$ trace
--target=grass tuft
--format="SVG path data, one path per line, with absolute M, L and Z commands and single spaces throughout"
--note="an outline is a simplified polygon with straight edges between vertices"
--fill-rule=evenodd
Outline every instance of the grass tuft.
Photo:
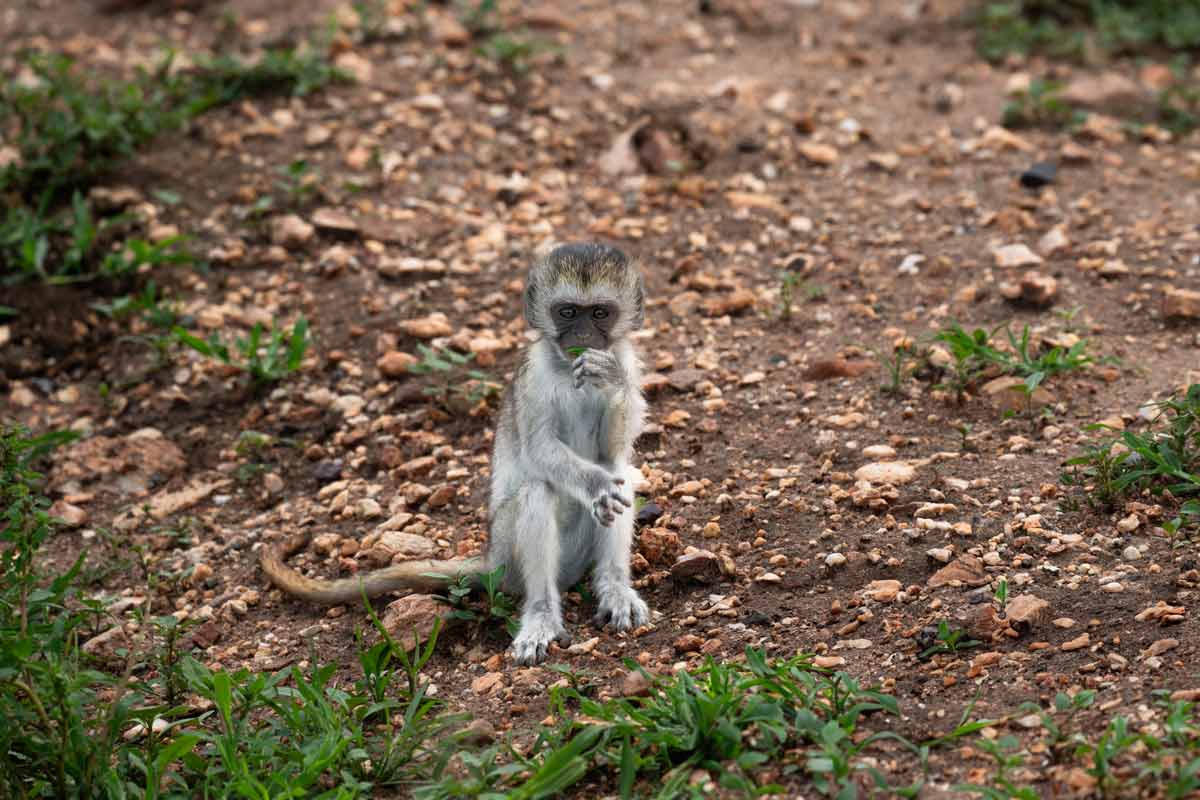
M 1109 510 L 1116 508 L 1120 502 L 1145 492 L 1170 500 L 1186 498 L 1178 507 L 1176 516 L 1164 524 L 1164 528 L 1172 537 L 1181 530 L 1200 527 L 1200 452 L 1200 384 L 1191 384 L 1185 393 L 1153 404 L 1157 412 L 1146 432 L 1125 430 L 1066 462 L 1067 469 L 1060 477 L 1065 484 L 1082 488 L 1090 504 Z M 1095 425 L 1088 430 L 1104 430 L 1103 426 Z

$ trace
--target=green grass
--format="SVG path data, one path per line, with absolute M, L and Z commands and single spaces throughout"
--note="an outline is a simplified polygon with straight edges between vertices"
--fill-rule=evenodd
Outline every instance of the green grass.
M 247 373 L 254 388 L 259 389 L 282 380 L 299 369 L 310 342 L 308 335 L 308 321 L 302 316 L 294 323 L 290 332 L 280 324 L 266 330 L 261 323 L 256 323 L 247 337 L 236 337 L 231 344 L 215 331 L 206 339 L 202 339 L 177 326 L 172 331 L 179 343 L 206 357 Z
M 430 383 L 421 390 L 423 394 L 449 407 L 461 404 L 473 407 L 499 393 L 500 385 L 488 372 L 472 368 L 468 365 L 476 358 L 474 353 L 462 354 L 448 348 L 434 349 L 418 343 L 417 347 L 421 360 L 409 366 L 409 371 L 414 374 L 428 376 Z
M 65 436 L 30 437 L 18 429 L 0 428 L 0 498 L 5 508 L 0 536 L 0 711 L 0 797 L 15 798 L 364 797 L 375 788 L 441 780 L 465 718 L 446 713 L 441 700 L 431 697 L 421 671 L 434 651 L 437 631 L 425 646 L 410 654 L 385 635 L 373 646 L 360 641 L 359 680 L 337 680 L 337 664 L 266 673 L 210 669 L 184 651 L 184 625 L 171 615 L 156 617 L 149 601 L 138 613 L 143 633 L 104 660 L 82 651 L 81 643 L 113 623 L 101 603 L 84 595 L 78 586 L 83 556 L 62 574 L 44 574 L 38 566 L 38 552 L 56 530 L 33 465 Z
M 1033 79 L 1028 90 L 1020 93 L 1006 104 L 1002 113 L 1002 122 L 1005 127 L 1012 128 L 1043 127 L 1057 128 L 1082 123 L 1086 114 L 1072 107 L 1059 98 L 1059 94 L 1063 88 L 1061 83 L 1039 79 Z
M 447 585 L 446 594 L 436 596 L 454 609 L 452 613 L 454 618 L 474 623 L 480 631 L 498 621 L 503 625 L 510 637 L 515 637 L 519 629 L 518 608 L 517 599 L 500 590 L 505 569 L 502 564 L 494 570 L 481 573 L 477 576 L 463 575 Z M 476 578 L 482 589 L 482 609 L 471 603 Z
M 593 700 L 585 687 L 569 686 L 554 693 L 559 726 L 544 736 L 554 749 L 528 783 L 561 787 L 590 776 L 610 775 L 619 796 L 628 797 L 651 786 L 653 797 L 686 797 L 694 770 L 705 770 L 717 785 L 744 796 L 779 790 L 774 781 L 760 779 L 768 766 L 778 775 L 805 779 L 821 797 L 853 797 L 858 775 L 878 786 L 886 786 L 886 777 L 861 757 L 882 739 L 900 739 L 889 731 L 870 732 L 862 727 L 869 717 L 899 716 L 895 697 L 861 686 L 845 673 L 832 673 L 813 666 L 809 656 L 769 661 L 762 652 L 748 647 L 743 663 L 707 661 L 696 673 L 681 672 L 669 678 L 656 680 L 645 697 Z
M 557 49 L 548 42 L 524 29 L 506 29 L 496 0 L 457 0 L 456 4 L 459 18 L 465 28 L 477 42 L 475 52 L 497 64 L 512 74 L 521 75 L 529 71 L 531 59 L 538 54 Z
M 268 50 L 253 62 L 229 55 L 197 60 L 199 67 L 173 74 L 169 55 L 155 70 L 140 70 L 128 80 L 89 79 L 72 59 L 57 54 L 25 53 L 18 59 L 36 78 L 32 83 L 11 78 L 0 82 L 0 137 L 17 151 L 17 160 L 0 169 L 0 198 L 6 202 L 0 218 L 0 285 L 26 281 L 59 282 L 91 280 L 98 277 L 123 280 L 163 264 L 190 264 L 192 260 L 176 239 L 153 244 L 131 235 L 130 219 L 120 216 L 97 219 L 85 196 L 88 189 L 105 179 L 158 136 L 176 130 L 204 111 L 250 96 L 278 93 L 306 94 L 344 76 L 315 51 Z M 298 191 L 303 191 L 303 175 L 287 173 Z
M 795 297 L 798 289 L 809 302 L 823 298 L 825 293 L 824 287 L 816 284 L 810 284 L 797 269 L 793 269 L 788 266 L 780 271 L 779 301 L 778 312 L 780 319 L 787 320 L 791 319 L 795 302 Z
M 1010 53 L 1042 53 L 1054 56 L 1081 59 L 1093 48 L 1115 56 L 1160 51 L 1188 51 L 1200 46 L 1200 3 L 1195 0 L 1008 0 L 1004 2 L 987 0 L 980 3 L 977 18 L 977 44 L 981 54 L 992 60 L 1000 60 Z
M 1087 690 L 1071 695 L 1059 692 L 1049 710 L 1030 703 L 1019 708 L 1016 715 L 1034 714 L 1040 722 L 1032 738 L 1041 745 L 1037 754 L 1014 735 L 978 739 L 972 744 L 992 760 L 987 782 L 958 785 L 954 789 L 987 800 L 1037 800 L 1045 795 L 1020 777 L 1033 774 L 1060 778 L 1073 768 L 1092 787 L 1085 796 L 1108 799 L 1140 797 L 1155 798 L 1186 798 L 1200 791 L 1200 723 L 1195 702 L 1170 699 L 1170 692 L 1156 691 L 1148 713 L 1135 720 L 1121 714 L 1098 720 L 1093 709 L 1096 692 Z
M 982 0 L 977 5 L 976 21 L 977 47 L 982 56 L 998 62 L 1013 54 L 1026 55 L 1039 54 L 1055 58 L 1086 62 L 1118 57 L 1150 57 L 1169 64 L 1175 74 L 1175 84 L 1158 93 L 1157 123 L 1176 133 L 1187 133 L 1200 125 L 1200 92 L 1191 76 L 1195 57 L 1200 47 L 1200 0 Z M 1086 115 L 1064 104 L 1057 96 L 1058 86 L 1038 78 L 1028 91 L 1011 102 L 1004 109 L 1003 122 L 1010 127 L 1033 126 L 1060 127 L 1078 123 Z
M 1125 430 L 1067 461 L 1062 479 L 1067 485 L 1081 488 L 1092 505 L 1112 510 L 1125 499 L 1147 492 L 1168 500 L 1184 499 L 1178 506 L 1177 515 L 1163 526 L 1171 536 L 1183 529 L 1200 528 L 1200 384 L 1191 384 L 1185 393 L 1156 403 L 1156 416 L 1145 432 Z M 1102 426 L 1090 426 L 1089 430 L 1103 430 Z
M 1040 352 L 1033 347 L 1030 327 L 1025 325 L 1019 337 L 1013 333 L 1010 326 L 1006 324 L 989 331 L 979 328 L 969 332 L 955 322 L 940 330 L 933 339 L 945 345 L 952 359 L 947 381 L 939 386 L 953 390 L 960 399 L 983 377 L 1014 376 L 1023 379 L 1023 390 L 1030 396 L 1046 379 L 1062 374 L 1081 370 L 1094 363 L 1093 357 L 1087 353 L 1087 339 L 1081 339 L 1068 348 L 1054 346 Z M 1001 329 L 1005 333 L 1007 347 L 997 345 L 993 338 Z
M 0 540 L 0 708 L 6 723 L 0 730 L 0 796 L 17 798 L 364 797 L 389 786 L 426 798 L 477 797 L 549 798 L 590 782 L 612 780 L 622 797 L 651 790 L 659 797 L 687 796 L 693 769 L 707 770 L 715 782 L 740 793 L 769 787 L 758 778 L 765 766 L 807 781 L 823 796 L 848 798 L 858 775 L 882 785 L 885 779 L 862 755 L 892 733 L 863 729 L 868 718 L 893 719 L 899 715 L 894 697 L 859 685 L 848 675 L 816 669 L 807 656 L 769 662 L 761 651 L 747 650 L 744 663 L 706 662 L 698 671 L 654 680 L 645 697 L 597 700 L 589 678 L 560 669 L 570 680 L 551 697 L 557 725 L 536 729 L 533 744 L 519 749 L 507 740 L 481 747 L 464 739 L 465 720 L 431 695 L 423 671 L 434 652 L 438 633 L 411 652 L 395 644 L 366 607 L 379 635 L 373 645 L 360 636 L 355 678 L 342 677 L 332 663 L 271 673 L 211 668 L 191 654 L 186 625 L 154 605 L 155 592 L 135 614 L 141 624 L 136 635 L 106 656 L 91 656 L 80 645 L 117 621 L 79 587 L 83 556 L 60 575 L 42 572 L 37 554 L 56 531 L 33 466 L 66 436 L 30 437 L 18 429 L 0 429 L 0 496 L 6 506 Z
M 78 76 L 72 60 L 66 56 L 32 53 L 21 59 L 38 79 L 32 86 L 12 79 L 0 85 L 0 129 L 13 134 L 9 139 L 19 151 L 18 161 L 0 170 L 0 193 L 16 192 L 32 202 L 54 202 L 69 198 L 73 191 L 88 187 L 159 134 L 178 127 L 185 119 L 175 97 L 175 85 L 166 75 L 166 65 L 156 73 L 142 71 L 131 81 L 86 82 Z
M 355 798 L 404 793 L 423 800 L 459 798 L 550 798 L 568 795 L 672 798 L 722 796 L 802 793 L 809 797 L 920 796 L 933 748 L 970 745 L 992 760 L 986 776 L 956 789 L 976 797 L 1029 799 L 1042 796 L 1030 777 L 1077 766 L 1095 784 L 1097 797 L 1186 797 L 1200 789 L 1200 722 L 1195 704 L 1155 691 L 1149 716 L 1098 718 L 1095 692 L 1060 693 L 1050 708 L 1024 704 L 1003 720 L 970 720 L 973 704 L 949 733 L 915 745 L 888 728 L 901 719 L 896 699 L 843 673 L 816 668 L 809 656 L 773 659 L 750 647 L 741 661 L 707 661 L 697 669 L 649 679 L 643 696 L 598 699 L 601 683 L 591 675 L 553 666 L 565 679 L 550 692 L 554 723 L 504 739 L 482 743 L 471 736 L 466 716 L 450 712 L 423 675 L 437 646 L 438 634 L 409 651 L 385 633 L 369 604 L 364 608 L 376 632 L 374 644 L 358 634 L 356 664 L 314 664 L 274 672 L 216 669 L 198 660 L 187 635 L 189 624 L 167 613 L 172 606 L 154 590 L 134 613 L 132 635 L 106 655 L 84 653 L 82 643 L 120 621 L 82 590 L 83 555 L 62 573 L 44 572 L 38 553 L 57 531 L 36 467 L 70 434 L 29 435 L 20 429 L 0 428 L 0 707 L 0 796 L 8 798 Z M 1038 725 L 1023 738 L 976 735 L 1028 714 Z M 916 777 L 910 785 L 890 785 L 885 763 Z
M 970 638 L 965 630 L 958 628 L 953 628 L 948 621 L 942 620 L 938 622 L 934 643 L 922 650 L 918 657 L 922 660 L 926 660 L 937 654 L 958 654 L 968 649 L 980 646 L 982 642 Z

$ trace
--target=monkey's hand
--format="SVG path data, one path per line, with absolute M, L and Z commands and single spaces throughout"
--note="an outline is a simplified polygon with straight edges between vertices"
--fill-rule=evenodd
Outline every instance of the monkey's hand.
M 586 384 L 598 388 L 618 388 L 624 386 L 627 380 L 625 372 L 618 357 L 613 352 L 605 350 L 587 349 L 574 360 L 572 369 L 575 389 L 580 389 Z
M 589 480 L 588 493 L 591 498 L 590 510 L 593 516 L 600 525 L 606 527 L 612 526 L 621 513 L 632 506 L 632 501 L 625 498 L 620 490 L 625 484 L 624 479 L 610 475 L 605 470 L 598 470 L 596 476 Z

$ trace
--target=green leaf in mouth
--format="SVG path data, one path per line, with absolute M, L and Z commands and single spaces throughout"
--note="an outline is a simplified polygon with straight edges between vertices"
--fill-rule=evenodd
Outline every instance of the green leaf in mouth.
M 582 355 L 588 348 L 579 346 L 567 347 L 566 351 L 575 357 Z

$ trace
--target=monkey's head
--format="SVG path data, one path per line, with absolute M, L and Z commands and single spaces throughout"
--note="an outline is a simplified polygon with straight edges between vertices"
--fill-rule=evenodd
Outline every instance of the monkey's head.
M 600 244 L 567 244 L 556 247 L 534 263 L 528 278 L 525 293 L 525 315 L 529 325 L 558 345 L 559 351 L 572 360 L 568 348 L 606 349 L 642 326 L 644 319 L 644 290 L 642 278 L 623 253 L 615 248 Z

